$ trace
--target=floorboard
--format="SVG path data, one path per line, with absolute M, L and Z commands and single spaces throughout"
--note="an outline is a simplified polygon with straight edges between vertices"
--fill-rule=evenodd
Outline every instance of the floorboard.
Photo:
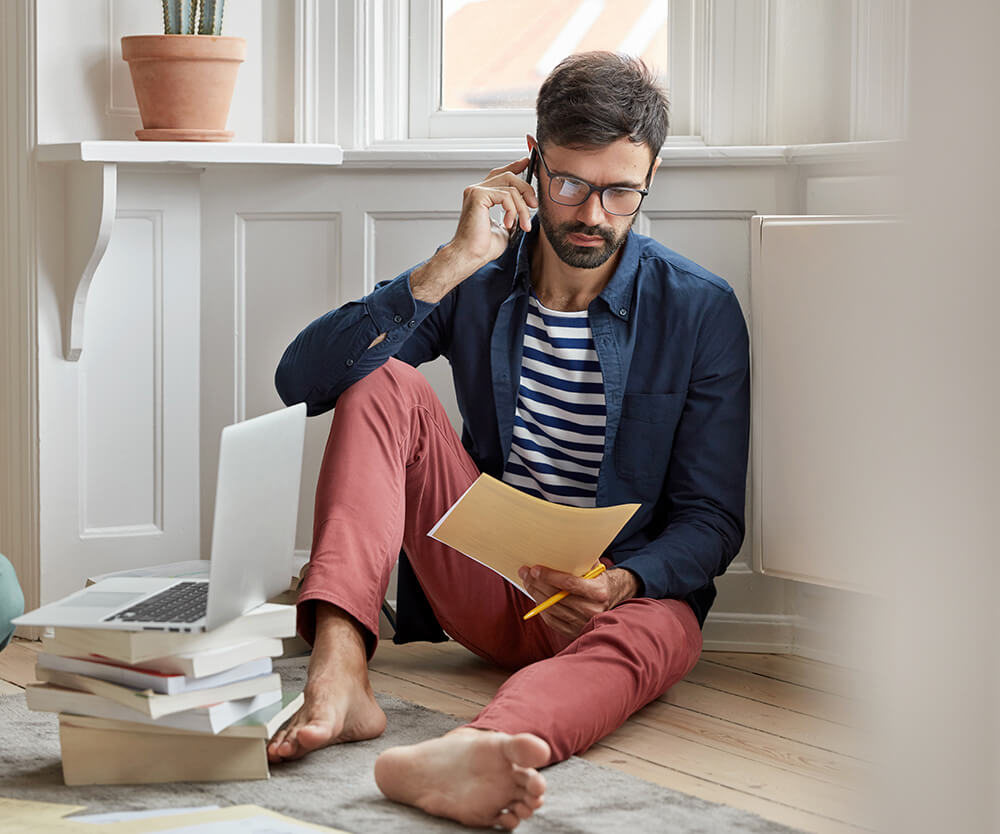
M 855 729 L 820 718 L 790 711 L 784 708 L 686 681 L 680 681 L 657 701 L 718 718 L 722 718 L 742 726 L 763 730 L 779 738 L 809 744 L 817 748 L 856 758 L 861 756 L 862 744 Z
M 819 718 L 839 724 L 850 724 L 855 710 L 850 700 L 842 696 L 759 674 L 729 667 L 715 662 L 710 654 L 703 657 L 687 677 L 687 681 L 812 717 Z
M 14 639 L 0 654 L 0 679 L 21 688 L 36 680 L 34 673 L 35 658 L 36 652 L 33 648 L 41 644 L 18 639 Z

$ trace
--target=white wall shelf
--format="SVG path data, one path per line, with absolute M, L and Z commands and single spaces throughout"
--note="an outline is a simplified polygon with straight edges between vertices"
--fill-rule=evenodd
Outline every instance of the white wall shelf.
M 325 144 L 155 142 L 125 141 L 85 141 L 76 143 L 42 144 L 36 148 L 35 157 L 38 163 L 65 164 L 65 210 L 66 268 L 64 279 L 63 350 L 66 361 L 79 361 L 82 349 L 87 295 L 94 275 L 103 259 L 112 235 L 118 200 L 118 167 L 176 166 L 184 170 L 201 169 L 216 165 L 245 165 L 338 166 L 344 161 L 341 146 Z
M 343 162 L 343 151 L 340 146 L 328 144 L 266 143 L 149 142 L 131 141 L 84 141 L 59 144 L 40 144 L 36 150 L 36 160 L 40 162 L 93 162 L 131 164 L 179 163 L 197 167 L 220 164 L 304 165 L 336 166 Z

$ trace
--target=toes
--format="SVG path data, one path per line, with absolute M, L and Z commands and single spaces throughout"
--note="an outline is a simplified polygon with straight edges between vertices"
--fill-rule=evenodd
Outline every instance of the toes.
M 521 822 L 521 818 L 509 810 L 504 810 L 497 816 L 493 822 L 493 827 L 499 827 L 506 830 L 512 830 Z
M 536 770 L 532 768 L 518 768 L 515 773 L 514 780 L 516 785 L 523 790 L 525 794 L 537 797 L 541 797 L 544 793 L 546 789 L 546 782 L 544 776 Z
M 297 739 L 300 747 L 310 750 L 315 749 L 330 742 L 333 738 L 333 726 L 328 722 L 319 721 L 306 724 L 298 728 Z
M 551 754 L 550 746 L 542 739 L 532 734 L 526 733 L 521 733 L 516 735 L 507 737 L 504 742 L 506 756 L 513 764 L 528 768 L 539 768 L 548 764 Z
M 294 750 L 294 746 L 292 742 L 294 738 L 294 734 L 288 730 L 282 730 L 275 734 L 267 747 L 268 760 L 274 763 L 281 762 L 291 754 Z
M 507 810 L 515 815 L 521 820 L 525 820 L 532 816 L 538 806 L 531 807 L 523 801 L 518 801 L 511 804 Z
M 544 797 L 540 794 L 533 794 L 525 792 L 516 800 L 528 808 L 533 812 L 541 807 L 544 803 Z

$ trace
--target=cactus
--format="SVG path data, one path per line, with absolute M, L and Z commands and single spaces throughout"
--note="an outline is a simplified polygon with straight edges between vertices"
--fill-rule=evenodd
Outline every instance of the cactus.
M 225 0 L 198 0 L 200 15 L 200 21 L 198 29 L 198 34 L 207 35 L 221 35 L 223 17 L 224 5 Z
M 221 35 L 224 4 L 224 0 L 162 0 L 164 23 L 164 34 L 186 34 Z

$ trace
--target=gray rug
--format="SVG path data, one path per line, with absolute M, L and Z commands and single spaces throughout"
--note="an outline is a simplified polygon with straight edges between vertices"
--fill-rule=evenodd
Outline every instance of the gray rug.
M 343 829 L 353 834 L 451 832 L 469 830 L 458 824 L 426 816 L 417 810 L 385 800 L 374 783 L 372 768 L 376 754 L 388 747 L 420 741 L 444 733 L 459 723 L 450 717 L 392 697 L 377 698 L 388 716 L 388 729 L 380 739 L 321 750 L 300 761 L 273 767 L 270 781 L 129 786 L 65 787 L 62 781 L 56 716 L 26 710 L 23 695 L 0 696 L 0 797 L 85 805 L 89 812 L 211 805 L 257 804 L 299 819 Z M 679 834 L 716 834 L 723 832 L 786 834 L 793 830 L 738 810 L 692 798 L 575 757 L 545 770 L 548 788 L 544 808 L 517 829 L 525 834 L 545 833 L 641 834 L 670 831 Z M 304 660 L 279 663 L 285 686 L 301 688 L 304 682 Z

